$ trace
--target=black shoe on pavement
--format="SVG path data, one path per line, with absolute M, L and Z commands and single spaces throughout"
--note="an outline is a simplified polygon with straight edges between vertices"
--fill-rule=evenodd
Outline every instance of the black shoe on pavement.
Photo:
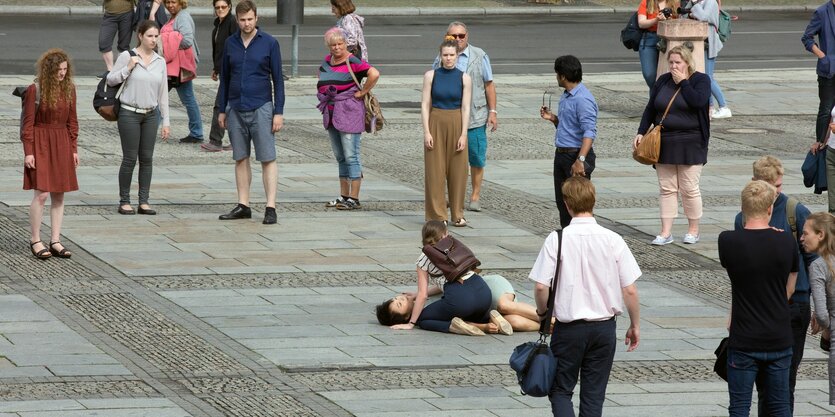
M 194 136 L 189 135 L 179 140 L 180 143 L 202 143 L 203 139 L 192 137 Z
M 263 222 L 263 224 L 276 224 L 277 222 L 277 216 L 275 208 L 271 207 L 266 207 Z
M 249 207 L 239 203 L 237 206 L 228 213 L 219 216 L 219 220 L 229 220 L 244 219 L 248 219 L 252 217 L 252 213 Z

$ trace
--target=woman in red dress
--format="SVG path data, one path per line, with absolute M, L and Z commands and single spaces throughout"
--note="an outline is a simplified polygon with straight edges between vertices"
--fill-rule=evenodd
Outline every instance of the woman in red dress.
M 63 217 L 65 192 L 79 190 L 75 171 L 78 164 L 77 142 L 78 130 L 75 86 L 72 79 L 72 71 L 69 56 L 62 49 L 50 49 L 41 56 L 36 64 L 37 76 L 35 83 L 28 88 L 24 101 L 23 142 L 25 155 L 23 190 L 35 190 L 29 213 L 31 234 L 30 247 L 32 254 L 39 259 L 47 259 L 54 256 L 68 259 L 72 254 L 60 241 L 60 233 Z M 40 238 L 40 229 L 45 203 L 50 196 L 51 240 L 47 246 Z

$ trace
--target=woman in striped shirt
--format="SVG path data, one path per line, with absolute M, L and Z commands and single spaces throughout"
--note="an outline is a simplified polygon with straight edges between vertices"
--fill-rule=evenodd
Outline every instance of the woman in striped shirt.
M 334 27 L 325 32 L 325 43 L 330 51 L 319 68 L 319 79 L 317 86 L 318 109 L 323 113 L 323 127 L 328 131 L 333 152 L 339 167 L 340 197 L 326 203 L 326 207 L 335 207 L 341 210 L 352 210 L 361 208 L 359 194 L 363 175 L 360 154 L 361 135 L 365 126 L 365 107 L 363 98 L 376 84 L 379 78 L 379 72 L 363 60 L 349 53 L 346 46 L 345 35 L 341 29 Z M 365 84 L 361 84 L 362 78 L 366 78 Z

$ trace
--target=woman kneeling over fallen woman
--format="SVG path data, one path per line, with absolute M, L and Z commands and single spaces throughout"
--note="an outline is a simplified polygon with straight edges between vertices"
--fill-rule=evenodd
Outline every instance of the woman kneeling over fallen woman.
M 440 270 L 422 253 L 417 262 L 418 293 L 407 292 L 390 299 L 376 307 L 376 314 L 379 322 L 392 328 L 408 330 L 418 326 L 426 330 L 478 336 L 488 333 L 499 333 L 509 335 L 515 331 L 535 331 L 539 329 L 539 323 L 534 306 L 515 301 L 516 294 L 511 284 L 503 277 L 499 275 L 480 276 L 477 269 L 469 272 L 455 280 L 447 282 Z M 442 221 L 428 221 L 423 228 L 423 245 L 434 244 L 447 235 L 447 228 Z M 427 305 L 427 297 L 443 293 L 439 300 Z

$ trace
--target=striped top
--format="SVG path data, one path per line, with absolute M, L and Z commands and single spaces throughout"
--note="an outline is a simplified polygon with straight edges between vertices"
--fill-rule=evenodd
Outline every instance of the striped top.
M 421 253 L 416 262 L 418 268 L 427 272 L 430 277 L 430 284 L 437 286 L 443 293 L 444 287 L 447 281 L 442 272 L 436 265 L 432 263 L 424 253 Z M 469 271 L 458 278 L 462 281 L 467 279 L 476 273 L 473 271 Z
M 371 66 L 366 62 L 352 55 L 350 56 L 348 61 L 335 65 L 331 65 L 331 55 L 327 55 L 319 69 L 319 79 L 317 85 L 318 92 L 323 93 L 327 92 L 328 87 L 333 86 L 340 92 L 347 90 L 356 85 L 345 63 L 350 62 L 353 71 L 359 82 L 362 82 Z

